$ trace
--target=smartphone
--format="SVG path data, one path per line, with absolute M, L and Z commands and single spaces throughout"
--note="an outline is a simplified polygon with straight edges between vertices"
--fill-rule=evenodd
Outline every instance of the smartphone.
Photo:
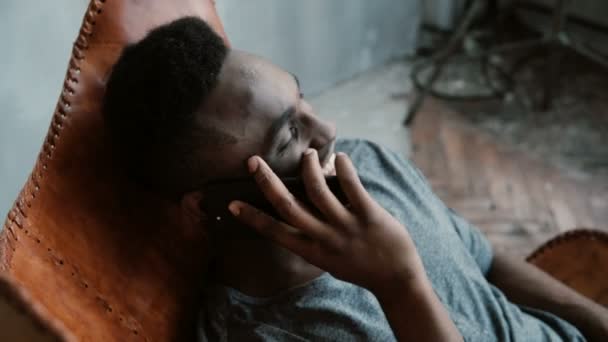
M 258 187 L 252 176 L 247 178 L 221 181 L 209 183 L 202 188 L 204 199 L 200 207 L 210 220 L 229 222 L 236 220 L 228 209 L 228 204 L 234 200 L 239 200 L 249 204 L 282 221 L 282 219 Z M 280 178 L 289 191 L 298 199 L 304 203 L 312 210 L 316 210 L 316 206 L 308 199 L 303 181 L 300 177 Z M 336 176 L 327 176 L 325 179 L 330 190 L 343 205 L 348 206 L 347 198 L 342 189 Z

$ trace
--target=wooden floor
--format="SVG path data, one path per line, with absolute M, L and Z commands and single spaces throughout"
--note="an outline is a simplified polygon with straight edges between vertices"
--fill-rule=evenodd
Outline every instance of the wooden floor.
M 574 176 L 570 173 L 556 168 L 498 141 L 487 133 L 473 126 L 457 113 L 451 111 L 439 101 L 428 99 L 412 125 L 413 159 L 430 181 L 432 186 L 441 199 L 484 232 L 497 249 L 505 250 L 520 257 L 525 257 L 546 240 L 564 231 L 576 228 L 590 228 L 608 230 L 608 179 Z

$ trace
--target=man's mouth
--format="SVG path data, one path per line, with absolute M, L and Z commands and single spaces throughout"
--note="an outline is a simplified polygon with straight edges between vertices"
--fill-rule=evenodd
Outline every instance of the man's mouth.
M 335 160 L 336 156 L 335 153 L 331 153 L 331 154 L 327 159 L 324 164 L 322 168 L 322 171 L 325 176 L 334 176 L 336 175 L 335 166 Z
M 326 176 L 336 176 L 335 165 L 335 160 L 336 156 L 334 152 L 335 144 L 335 139 L 331 139 L 333 140 L 327 144 L 321 149 L 318 150 L 318 154 L 322 169 L 322 173 Z

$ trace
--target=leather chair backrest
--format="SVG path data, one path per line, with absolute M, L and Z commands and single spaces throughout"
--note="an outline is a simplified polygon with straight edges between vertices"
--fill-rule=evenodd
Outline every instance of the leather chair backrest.
M 31 299 L 26 289 L 15 284 L 9 279 L 0 275 L 0 341 L 39 342 L 46 342 L 66 340 L 76 340 L 75 336 L 71 335 L 59 321 L 45 319 L 49 314 L 46 310 Z
M 608 278 L 605 273 L 608 268 L 608 233 L 604 230 L 576 229 L 561 234 L 550 240 L 538 248 L 526 260 L 565 284 L 598 303 L 608 308 Z
M 111 155 L 100 109 L 105 84 L 113 64 L 125 45 L 141 39 L 150 29 L 183 16 L 198 16 L 204 19 L 225 39 L 225 34 L 212 0 L 91 0 L 74 46 L 66 77 L 48 134 L 32 173 L 9 214 L 0 237 L 0 273 L 11 284 L 27 293 L 29 302 L 39 307 L 35 314 L 50 326 L 62 330 L 59 334 L 69 339 L 109 341 L 141 340 L 156 341 L 182 340 L 194 334 L 201 270 L 204 265 L 204 235 L 202 231 L 188 232 L 179 230 L 175 208 L 152 195 L 142 193 L 126 181 Z

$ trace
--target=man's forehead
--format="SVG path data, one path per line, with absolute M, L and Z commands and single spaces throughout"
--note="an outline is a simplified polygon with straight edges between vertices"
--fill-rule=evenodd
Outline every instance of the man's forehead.
M 272 117 L 280 114 L 287 108 L 294 105 L 294 100 L 297 89 L 296 84 L 292 75 L 279 69 L 275 70 L 261 70 L 254 68 L 244 68 L 224 82 L 224 84 L 221 89 L 223 100 L 237 105 L 241 108 L 231 108 L 234 109 L 241 109 L 237 112 L 233 112 L 233 114 L 239 114 L 243 119 L 247 119 L 252 115 L 258 115 Z
M 290 74 L 278 66 L 263 58 L 246 52 L 236 50 L 232 50 L 227 57 L 221 72 L 220 78 L 226 78 L 242 85 L 251 86 L 263 84 L 269 84 L 280 85 L 289 82 Z
M 239 65 L 235 71 L 238 75 L 238 79 L 242 82 L 249 82 L 254 83 L 260 78 L 261 72 L 259 65 L 248 64 L 246 65 Z
M 272 124 L 286 109 L 293 106 L 297 87 L 294 76 L 259 57 L 242 52 L 236 52 L 230 54 L 220 74 L 218 85 L 202 108 L 204 112 L 200 119 L 207 125 L 213 125 L 235 136 L 240 140 L 255 142 L 256 139 L 261 139 Z

